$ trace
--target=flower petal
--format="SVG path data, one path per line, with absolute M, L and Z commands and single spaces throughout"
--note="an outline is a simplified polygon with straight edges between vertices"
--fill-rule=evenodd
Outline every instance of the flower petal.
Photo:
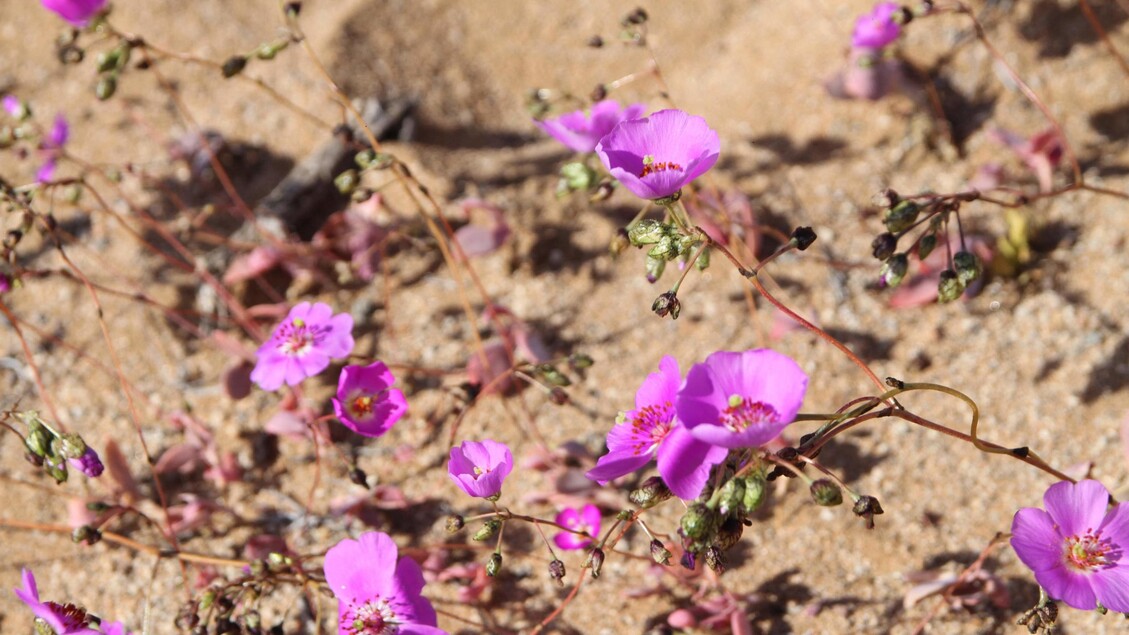
M 378 532 L 368 532 L 361 535 L 358 540 L 344 539 L 326 553 L 324 569 L 328 585 L 337 598 L 343 602 L 361 603 L 376 597 L 389 597 L 394 591 L 394 573 L 398 551 L 396 545 L 388 535 Z
M 1058 531 L 1052 518 L 1046 511 L 1038 508 L 1023 508 L 1016 513 L 1013 520 L 1011 544 L 1017 555 L 1026 566 L 1036 573 L 1063 566 L 1064 536 Z
M 1109 491 L 1097 480 L 1084 480 L 1074 484 L 1064 480 L 1049 487 L 1044 496 L 1044 506 L 1051 517 L 1059 526 L 1063 536 L 1080 535 L 1089 530 L 1097 530 L 1105 519 L 1109 498 Z
M 695 439 L 682 425 L 673 428 L 658 450 L 657 454 L 659 474 L 669 489 L 682 500 L 693 500 L 700 495 L 708 479 L 711 468 L 725 459 L 727 452 L 723 447 L 713 446 Z
M 586 477 L 604 486 L 610 481 L 636 471 L 640 469 L 650 462 L 651 458 L 649 454 L 636 455 L 628 453 L 610 451 L 598 459 L 597 465 L 586 473 Z

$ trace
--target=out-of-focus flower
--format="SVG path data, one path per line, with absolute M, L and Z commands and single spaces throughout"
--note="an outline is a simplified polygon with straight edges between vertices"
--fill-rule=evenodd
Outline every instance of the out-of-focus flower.
M 57 165 L 57 159 L 69 137 L 69 124 L 61 114 L 56 116 L 51 130 L 40 144 L 40 149 L 46 159 L 37 172 L 36 177 L 37 182 L 42 183 L 50 182 L 54 177 Z
M 874 6 L 872 11 L 859 17 L 856 21 L 852 37 L 852 44 L 853 48 L 878 49 L 883 48 L 896 41 L 901 32 L 901 25 L 894 17 L 901 13 L 901 7 L 895 2 L 882 2 Z
M 991 138 L 1011 148 L 1035 175 L 1042 193 L 1053 191 L 1053 171 L 1063 160 L 1064 152 L 1062 140 L 1054 129 L 1050 128 L 1027 138 L 1020 136 L 1002 128 L 995 128 L 988 132 Z
M 512 454 L 507 445 L 485 438 L 482 442 L 465 441 L 459 446 L 451 449 L 448 467 L 449 476 L 464 492 L 471 496 L 492 499 L 496 499 L 500 494 L 503 481 L 512 470 L 514 463 Z
M 54 602 L 44 602 L 40 600 L 34 575 L 30 570 L 25 568 L 22 572 L 23 588 L 13 590 L 17 597 L 27 605 L 36 616 L 37 624 L 42 623 L 51 629 L 57 635 L 100 635 L 99 631 L 89 627 L 90 617 L 85 610 L 72 604 L 61 605 Z
M 658 373 L 652 373 L 644 380 L 636 394 L 636 408 L 621 415 L 619 423 L 611 429 L 607 437 L 608 453 L 599 459 L 597 466 L 588 472 L 587 477 L 602 484 L 640 469 L 653 459 L 657 459 L 659 473 L 667 487 L 683 500 L 692 500 L 700 494 L 708 478 L 712 466 L 724 460 L 727 450 L 695 439 L 676 418 L 674 405 L 682 379 L 677 362 L 673 357 L 666 356 L 660 361 Z
M 41 0 L 42 5 L 47 9 L 55 13 L 76 27 L 84 27 L 90 18 L 100 11 L 106 5 L 106 0 Z
M 542 120 L 534 120 L 535 124 L 551 136 L 575 152 L 587 153 L 595 150 L 600 140 L 613 130 L 620 122 L 635 119 L 641 116 L 646 109 L 645 105 L 637 103 L 623 108 L 614 100 L 603 100 L 593 105 L 589 112 L 580 110 L 564 114 L 558 117 Z
M 400 389 L 392 388 L 395 378 L 383 362 L 378 361 L 368 366 L 346 366 L 341 373 L 336 397 L 332 399 L 335 414 L 344 425 L 363 436 L 378 437 L 386 433 L 407 411 L 407 401 Z
M 561 511 L 555 518 L 556 523 L 573 530 L 584 532 L 591 536 L 595 537 L 599 535 L 601 526 L 601 513 L 596 506 L 589 504 L 580 509 L 568 508 Z M 562 550 L 576 550 L 584 548 L 593 543 L 592 539 L 574 533 L 562 531 L 554 535 L 554 543 Z
M 88 477 L 95 478 L 99 477 L 105 469 L 97 452 L 92 447 L 87 446 L 83 455 L 76 458 L 69 458 L 68 462 L 72 467 L 81 472 Z
M 608 172 L 629 190 L 643 199 L 661 199 L 672 195 L 711 168 L 720 156 L 720 142 L 717 133 L 711 129 L 703 118 L 690 115 L 680 110 L 670 109 L 657 112 L 645 118 L 625 121 L 616 126 L 596 147 L 596 151 Z
M 1013 519 L 1011 544 L 1020 560 L 1032 570 L 1038 583 L 1053 598 L 1079 610 L 1094 610 L 1099 603 L 1108 610 L 1122 613 L 1129 612 L 1129 523 L 1129 505 L 1122 503 L 1109 509 L 1109 492 L 1099 481 L 1085 480 L 1077 483 L 1061 481 L 1050 486 L 1043 497 L 1046 510 L 1035 508 L 1021 508 Z
M 430 602 L 421 595 L 425 582 L 418 563 L 409 558 L 399 558 L 397 546 L 388 535 L 378 532 L 369 532 L 361 535 L 358 540 L 344 539 L 326 553 L 324 569 L 327 583 L 339 602 L 339 635 L 381 635 L 394 633 L 404 635 L 446 635 L 443 630 L 436 628 L 437 615 Z
M 265 390 L 274 391 L 284 383 L 293 386 L 308 377 L 316 375 L 328 367 L 331 358 L 343 358 L 352 351 L 354 340 L 351 334 L 353 323 L 352 317 L 346 313 L 333 315 L 331 307 L 323 303 L 302 302 L 291 309 L 288 315 L 275 329 L 271 336 L 257 351 L 257 361 L 250 379 Z
M 726 448 L 758 447 L 774 439 L 795 417 L 803 401 L 808 378 L 793 359 L 770 349 L 758 349 L 741 352 L 714 352 L 703 363 L 694 365 L 688 373 L 685 384 L 679 391 L 676 406 L 677 416 L 697 439 Z

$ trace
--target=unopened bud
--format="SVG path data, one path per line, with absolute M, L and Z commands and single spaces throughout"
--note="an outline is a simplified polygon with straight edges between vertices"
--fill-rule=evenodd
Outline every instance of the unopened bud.
M 657 539 L 653 539 L 650 544 L 650 551 L 652 559 L 657 563 L 665 566 L 668 565 L 673 554 L 669 551 L 661 541 Z
M 705 560 L 708 567 L 716 573 L 720 574 L 724 572 L 726 565 L 726 561 L 724 555 L 718 547 L 712 545 L 705 550 Z
M 982 273 L 982 266 L 978 257 L 973 253 L 966 251 L 959 251 L 953 255 L 953 267 L 958 277 L 961 281 L 966 286 L 971 282 L 979 278 Z
M 894 253 L 897 247 L 898 238 L 890 233 L 883 233 L 876 237 L 872 242 L 872 253 L 875 258 L 879 260 L 884 261 L 891 257 Z
M 906 200 L 900 202 L 885 213 L 884 222 L 889 232 L 894 233 L 899 233 L 911 227 L 917 219 L 921 209 L 920 205 L 911 200 Z
M 501 569 L 503 561 L 501 553 L 493 552 L 485 567 L 487 575 L 491 577 L 495 577 Z
M 873 516 L 883 514 L 884 512 L 877 498 L 870 496 L 861 496 L 855 503 L 852 510 L 854 514 L 865 519 L 867 528 L 872 530 L 874 526 Z
M 465 519 L 460 514 L 451 514 L 446 518 L 445 527 L 447 532 L 453 534 L 463 529 L 465 525 Z
M 298 1 L 292 1 L 286 3 L 284 7 L 284 14 L 291 18 L 297 18 L 301 12 L 302 6 L 302 2 Z
M 938 301 L 942 303 L 950 302 L 959 298 L 963 294 L 965 286 L 955 271 L 947 269 L 941 272 L 938 287 Z
M 744 479 L 738 478 L 733 478 L 726 482 L 722 487 L 718 504 L 718 512 L 723 516 L 727 516 L 733 511 L 739 509 L 744 497 Z
M 476 541 L 485 541 L 496 535 L 502 525 L 502 521 L 495 519 L 490 519 L 484 522 L 483 527 L 473 534 L 472 539 Z
M 695 267 L 700 271 L 708 270 L 711 260 L 711 250 L 707 248 L 702 250 L 695 262 Z
M 593 578 L 599 578 L 605 558 L 605 554 L 602 549 L 597 547 L 591 550 L 585 563 L 584 567 L 589 567 Z
M 723 550 L 727 550 L 737 544 L 743 534 L 745 525 L 737 516 L 729 516 L 721 525 L 718 530 L 717 546 Z
M 263 43 L 256 49 L 255 54 L 257 58 L 264 60 L 271 60 L 283 49 L 287 48 L 289 42 L 287 39 L 272 43 Z
M 609 245 L 609 251 L 613 256 L 617 256 L 627 249 L 630 245 L 627 229 L 620 228 L 612 239 Z
M 643 219 L 628 227 L 627 232 L 631 245 L 638 247 L 657 243 L 669 235 L 669 227 L 665 224 L 655 220 L 649 219 Z
M 670 498 L 673 494 L 659 476 L 652 476 L 643 481 L 640 487 L 630 492 L 628 497 L 630 502 L 644 509 L 648 509 Z
M 367 169 L 373 164 L 376 158 L 376 153 L 371 149 L 365 149 L 355 154 L 354 159 L 355 164 L 361 169 Z
M 554 559 L 549 564 L 549 576 L 559 584 L 563 586 L 563 579 L 566 574 L 565 564 L 560 559 Z
M 665 269 L 666 264 L 666 260 L 649 256 L 645 259 L 645 272 L 648 282 L 653 283 L 657 281 L 662 275 Z
M 621 23 L 623 26 L 634 25 L 640 25 L 646 23 L 648 19 L 648 14 L 643 8 L 638 7 L 624 17 Z
M 680 524 L 684 535 L 694 541 L 699 542 L 707 542 L 712 539 L 717 525 L 717 520 L 715 512 L 702 503 L 695 503 L 689 507 L 682 517 Z
M 58 464 L 52 463 L 49 459 L 44 461 L 44 471 L 55 480 L 57 484 L 61 484 L 67 481 L 68 477 L 68 473 L 65 466 L 65 462 L 61 461 Z
M 338 191 L 344 195 L 349 195 L 356 189 L 360 181 L 358 173 L 352 169 L 348 169 L 335 177 L 334 184 Z
M 561 406 L 568 404 L 571 400 L 568 393 L 560 387 L 555 387 L 550 390 L 549 396 L 550 401 L 556 405 Z
M 353 466 L 349 472 L 349 478 L 353 483 L 363 487 L 368 488 L 367 477 L 367 473 L 357 466 Z
M 928 233 L 919 239 L 917 250 L 918 258 L 923 260 L 929 256 L 929 255 L 937 245 L 937 236 L 933 233 Z
M 803 226 L 796 228 L 792 233 L 791 240 L 799 251 L 804 251 L 814 243 L 817 238 L 816 234 L 811 227 Z
M 246 66 L 247 62 L 247 58 L 243 56 L 233 56 L 225 61 L 222 66 L 222 74 L 224 78 L 230 78 L 242 72 Z
M 696 555 L 692 552 L 687 550 L 683 552 L 682 556 L 680 558 L 680 565 L 687 570 L 693 571 L 696 567 Z
M 589 355 L 582 353 L 575 353 L 569 356 L 568 363 L 571 369 L 578 370 L 589 368 L 594 365 L 594 360 Z
M 79 435 L 72 433 L 66 433 L 59 436 L 57 445 L 59 454 L 66 458 L 77 458 L 83 456 L 86 452 L 87 447 L 84 441 Z
M 743 511 L 747 514 L 758 509 L 765 499 L 767 488 L 767 482 L 763 475 L 758 473 L 751 476 L 746 477 L 744 485 L 744 492 L 741 505 Z
M 110 99 L 115 94 L 117 86 L 116 76 L 112 74 L 105 74 L 100 77 L 95 87 L 95 94 L 98 100 L 103 101 Z
M 599 176 L 594 170 L 585 163 L 579 161 L 567 163 L 560 168 L 560 189 L 566 191 L 586 191 L 590 189 L 598 182 Z
M 552 364 L 545 363 L 537 366 L 537 371 L 545 381 L 554 386 L 566 387 L 571 385 L 571 380 Z
M 903 253 L 899 253 L 894 255 L 883 263 L 880 269 L 879 278 L 880 284 L 887 287 L 896 287 L 901 283 L 908 271 L 908 257 Z
M 601 83 L 596 85 L 590 95 L 591 100 L 595 102 L 602 101 L 607 98 L 607 86 Z
M 836 506 L 841 504 L 843 500 L 841 490 L 837 484 L 828 479 L 820 479 L 813 481 L 810 487 L 810 492 L 813 499 L 818 505 L 825 506 Z
M 92 545 L 100 541 L 102 537 L 101 532 L 96 528 L 89 525 L 83 525 L 76 528 L 72 532 L 72 541 L 76 543 L 84 543 L 88 545 Z
M 37 421 L 32 418 L 27 420 L 29 430 L 25 440 L 25 445 L 30 452 L 34 455 L 42 458 L 51 454 L 51 443 L 53 439 L 49 431 Z
M 893 189 L 887 188 L 874 196 L 873 201 L 874 205 L 886 208 L 892 208 L 900 202 L 900 198 L 897 192 Z
M 677 319 L 681 310 L 681 305 L 675 292 L 671 291 L 659 295 L 653 303 L 651 310 L 661 318 L 670 315 L 672 319 Z

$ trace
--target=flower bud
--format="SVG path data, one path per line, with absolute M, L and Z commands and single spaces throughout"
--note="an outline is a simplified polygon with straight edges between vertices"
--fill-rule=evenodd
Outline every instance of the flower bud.
M 559 584 L 563 586 L 563 579 L 566 574 L 565 564 L 560 559 L 554 559 L 549 564 L 549 576 Z
M 473 540 L 478 541 L 485 541 L 496 535 L 502 525 L 502 521 L 495 519 L 488 519 L 483 525 L 472 537 Z
M 61 435 L 58 439 L 58 446 L 59 454 L 66 458 L 75 458 L 83 456 L 88 448 L 83 440 L 79 435 L 71 433 Z
M 724 572 L 726 565 L 726 561 L 724 555 L 718 547 L 710 545 L 705 552 L 705 560 L 708 567 L 716 573 L 720 574 Z
M 793 231 L 791 237 L 791 242 L 793 242 L 798 250 L 804 251 L 814 243 L 817 237 L 816 234 L 811 227 L 804 226 L 800 226 Z
M 888 188 L 875 195 L 872 201 L 874 205 L 886 208 L 890 208 L 896 206 L 900 201 L 900 197 L 896 191 L 890 188 Z
M 102 537 L 102 533 L 96 528 L 89 525 L 83 525 L 76 528 L 72 531 L 72 541 L 76 543 L 84 543 L 88 545 L 92 545 L 100 541 Z
M 707 542 L 713 538 L 717 524 L 716 514 L 703 503 L 694 503 L 684 514 L 680 522 L 683 534 L 695 542 Z
M 583 162 L 570 162 L 562 166 L 560 170 L 560 183 L 558 187 L 558 193 L 570 191 L 586 191 L 590 189 L 598 182 L 599 176 L 593 169 Z
M 70 465 L 88 477 L 93 478 L 99 477 L 104 472 L 104 466 L 95 450 L 87 446 L 85 451 L 82 456 L 75 458 L 69 458 L 67 461 Z
M 650 551 L 652 559 L 657 563 L 665 566 L 669 564 L 670 559 L 673 555 L 659 539 L 653 539 L 650 544 Z
M 549 397 L 550 401 L 556 405 L 561 406 L 568 404 L 571 400 L 568 393 L 560 387 L 555 387 L 550 390 Z
M 495 577 L 501 569 L 503 560 L 501 554 L 497 552 L 493 552 L 485 568 L 488 576 Z
M 465 524 L 465 520 L 461 515 L 455 514 L 451 514 L 446 519 L 445 528 L 448 533 L 454 534 L 464 528 Z
M 58 464 L 52 463 L 50 459 L 49 459 L 44 462 L 44 471 L 55 480 L 57 484 L 61 484 L 67 481 L 68 477 L 68 473 L 65 466 L 65 462 L 60 461 Z
M 980 277 L 982 273 L 982 266 L 978 257 L 973 253 L 966 251 L 959 251 L 953 255 L 953 267 L 958 277 L 965 286 Z
M 855 503 L 852 510 L 854 514 L 865 519 L 867 528 L 872 530 L 874 526 L 873 516 L 883 514 L 884 512 L 879 503 L 878 499 L 872 496 L 861 496 Z
M 908 270 L 908 257 L 903 253 L 899 253 L 886 260 L 880 269 L 879 280 L 883 286 L 891 287 L 896 287 L 902 282 Z
M 225 61 L 222 66 L 222 74 L 224 78 L 230 78 L 242 72 L 246 66 L 247 62 L 247 58 L 243 56 L 233 56 Z
M 876 237 L 872 242 L 872 253 L 875 258 L 882 261 L 889 259 L 894 253 L 896 249 L 898 240 L 892 233 L 883 233 Z
M 334 180 L 334 185 L 341 194 L 345 195 L 349 195 L 356 189 L 360 182 L 360 178 L 356 170 L 348 169 L 336 176 Z
M 717 546 L 723 550 L 727 550 L 737 544 L 742 536 L 745 525 L 737 516 L 729 516 L 721 525 L 718 530 Z
M 664 317 L 669 314 L 673 320 L 677 319 L 681 310 L 681 305 L 675 292 L 671 291 L 662 294 L 653 302 L 652 311 L 660 317 Z
M 670 498 L 673 494 L 659 476 L 652 476 L 645 480 L 638 489 L 631 491 L 628 497 L 630 502 L 644 509 L 648 509 Z
M 888 210 L 885 214 L 884 222 L 888 231 L 895 234 L 910 228 L 918 218 L 921 208 L 918 204 L 910 200 L 904 200 Z
M 744 479 L 738 478 L 734 478 L 727 481 L 722 487 L 718 507 L 718 512 L 723 516 L 727 516 L 733 511 L 739 509 L 744 497 L 745 491 Z
M 763 502 L 765 498 L 767 487 L 766 478 L 760 473 L 745 477 L 744 490 L 741 506 L 743 512 L 750 513 L 756 510 Z
M 98 100 L 105 101 L 109 99 L 115 94 L 117 86 L 116 76 L 112 74 L 105 74 L 100 77 L 95 87 L 95 94 Z
M 940 280 L 938 286 L 938 301 L 942 303 L 950 302 L 959 298 L 964 293 L 964 285 L 962 281 L 954 270 L 943 270 L 940 275 Z
M 363 487 L 368 488 L 367 475 L 359 466 L 353 466 L 349 472 L 349 479 L 355 484 Z
M 600 548 L 599 547 L 592 549 L 584 565 L 591 568 L 591 573 L 593 578 L 598 578 L 600 574 L 605 558 L 605 552 Z
M 687 570 L 693 571 L 696 567 L 696 556 L 692 551 L 685 550 L 680 558 L 680 565 Z
M 669 234 L 669 229 L 665 224 L 655 220 L 649 219 L 643 219 L 633 224 L 627 229 L 628 238 L 632 246 L 639 247 L 646 245 L 656 244 Z
M 666 260 L 649 256 L 645 259 L 645 271 L 648 282 L 653 283 L 657 281 L 662 275 L 665 269 L 666 264 Z
M 571 385 L 571 380 L 552 364 L 546 363 L 537 366 L 536 369 L 538 373 L 545 381 L 554 386 L 566 387 Z
M 594 360 L 589 355 L 582 353 L 574 353 L 569 356 L 568 361 L 569 366 L 574 370 L 580 370 L 588 368 L 594 365 Z
M 707 248 L 702 251 L 695 262 L 695 267 L 700 271 L 708 270 L 711 260 L 711 250 Z
M 354 161 L 358 168 L 363 169 L 369 168 L 374 162 L 376 158 L 376 153 L 371 149 L 366 148 L 355 154 Z
M 919 259 L 923 260 L 929 256 L 929 255 L 937 245 L 937 238 L 934 233 L 930 233 L 921 237 L 918 243 L 917 252 Z
M 819 479 L 812 482 L 810 488 L 810 492 L 813 499 L 818 505 L 825 506 L 836 506 L 841 504 L 843 500 L 841 490 L 837 484 L 828 479 Z
M 49 431 L 35 419 L 24 419 L 28 426 L 28 433 L 25 439 L 25 445 L 32 454 L 38 457 L 45 457 L 51 454 L 51 445 L 53 438 Z

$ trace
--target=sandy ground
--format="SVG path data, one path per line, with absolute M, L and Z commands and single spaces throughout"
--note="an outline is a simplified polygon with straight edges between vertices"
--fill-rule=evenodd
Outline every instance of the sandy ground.
M 868 245 L 881 230 L 870 201 L 885 186 L 905 193 L 958 191 L 986 161 L 1002 162 L 1027 190 L 1037 187 L 1013 155 L 988 138 L 993 125 L 1031 135 L 1046 124 L 955 15 L 912 24 L 900 50 L 921 69 L 937 66 L 942 99 L 959 141 L 956 153 L 930 147 L 931 121 L 919 89 L 876 103 L 834 101 L 820 84 L 843 60 L 853 16 L 869 8 L 868 1 L 720 1 L 702 5 L 649 2 L 651 43 L 673 104 L 706 118 L 722 137 L 722 160 L 705 182 L 748 194 L 761 221 L 779 229 L 810 224 L 820 236 L 815 249 L 779 260 L 768 269 L 780 298 L 842 339 L 880 375 L 942 383 L 969 393 L 982 408 L 982 434 L 1007 446 L 1029 445 L 1057 467 L 1093 461 L 1093 474 L 1115 491 L 1128 491 L 1119 428 L 1129 408 L 1129 326 L 1125 317 L 1127 205 L 1120 199 L 1072 192 L 1023 209 L 1038 234 L 1036 260 L 1021 278 L 993 278 L 967 302 L 896 310 L 871 285 L 878 272 Z M 389 145 L 444 202 L 479 196 L 503 208 L 516 233 L 509 246 L 473 263 L 489 295 L 537 328 L 554 354 L 589 353 L 597 363 L 570 391 L 573 406 L 557 407 L 534 389 L 507 400 L 485 398 L 462 420 L 457 437 L 503 439 L 526 457 L 541 435 L 551 448 L 574 439 L 597 449 L 618 410 L 630 407 L 637 384 L 668 353 L 686 367 L 716 350 L 771 346 L 796 358 L 812 378 L 804 411 L 828 412 L 874 388 L 844 356 L 804 331 L 769 340 L 774 312 L 763 302 L 750 312 L 741 278 L 722 260 L 684 286 L 682 318 L 662 321 L 647 310 L 662 287 L 644 281 L 640 253 L 611 258 L 606 245 L 639 206 L 625 191 L 602 203 L 553 196 L 556 168 L 568 155 L 531 125 L 524 103 L 528 90 L 542 86 L 585 96 L 597 85 L 647 68 L 646 50 L 616 43 L 619 20 L 634 4 L 589 0 L 567 3 L 343 0 L 307 3 L 301 22 L 335 80 L 353 94 L 410 95 L 419 99 L 416 142 Z M 933 604 L 903 608 L 907 571 L 968 565 L 1021 506 L 1037 505 L 1051 478 L 1019 463 L 897 421 L 879 421 L 834 443 L 820 458 L 858 490 L 879 497 L 886 512 L 870 532 L 845 509 L 821 510 L 795 482 L 782 485 L 734 553 L 723 583 L 733 593 L 750 595 L 753 633 L 909 633 Z M 993 43 L 1061 120 L 1089 184 L 1128 190 L 1129 83 L 1071 2 L 1040 1 L 979 3 Z M 71 151 L 91 163 L 130 163 L 150 176 L 178 175 L 164 147 L 191 127 L 149 72 L 127 75 L 112 102 L 94 102 L 91 66 L 60 67 L 50 45 L 62 23 L 30 2 L 0 1 L 0 87 L 32 101 L 43 118 L 62 111 L 73 121 Z M 278 406 L 270 394 L 230 403 L 216 385 L 227 359 L 212 346 L 176 333 L 162 317 L 133 300 L 102 298 L 123 373 L 135 390 L 145 440 L 155 454 L 182 439 L 167 423 L 168 412 L 189 407 L 250 467 L 255 434 Z M 79 285 L 51 277 L 11 296 L 62 422 L 96 442 L 118 438 L 138 478 L 148 481 L 145 460 L 87 294 Z M 368 317 L 356 352 L 403 366 L 456 371 L 469 354 L 475 328 L 463 315 L 454 278 L 424 241 L 392 258 L 385 275 L 368 287 L 315 288 L 317 298 Z M 54 533 L 4 530 L 0 588 L 16 587 L 21 566 L 34 567 L 43 597 L 70 600 L 146 633 L 170 633 L 184 593 L 177 565 L 106 544 L 85 549 Z M 412 414 L 384 439 L 342 445 L 374 479 L 425 501 L 408 512 L 383 512 L 378 522 L 405 547 L 444 543 L 443 514 L 480 511 L 443 474 L 454 399 L 449 390 L 463 379 L 452 373 L 406 380 Z M 326 514 L 332 500 L 357 493 L 338 461 L 323 461 L 310 512 L 303 510 L 314 476 L 311 446 L 283 440 L 279 462 L 222 492 L 218 527 L 190 537 L 186 550 L 237 557 L 255 518 L 269 518 L 298 553 L 318 553 L 363 525 Z M 212 70 L 171 62 L 161 65 L 196 124 L 264 149 L 270 157 L 236 177 L 251 202 L 327 134 L 245 82 L 224 82 Z M 113 22 L 163 48 L 219 61 L 277 36 L 283 22 L 275 3 L 203 0 L 190 4 L 116 1 Z M 452 584 L 429 584 L 427 592 L 445 612 L 441 625 L 452 632 L 521 631 L 540 621 L 566 595 L 547 579 L 536 533 L 516 530 L 489 604 L 461 607 Z M 59 201 L 56 212 L 81 234 L 71 256 L 98 281 L 173 304 L 193 295 L 193 284 L 129 238 L 115 219 L 86 198 L 77 210 Z M 550 630 L 569 633 L 645 633 L 689 601 L 687 592 L 629 600 L 623 591 L 653 581 L 641 561 L 613 556 Z M 107 496 L 108 483 L 52 485 L 36 477 L 10 434 L 0 438 L 0 505 L 4 519 L 65 524 L 67 498 Z M 929 627 L 932 633 L 1022 633 L 1009 622 L 1036 600 L 1037 587 L 1006 548 L 989 565 L 1012 592 L 1009 609 L 942 612 Z M 339 117 L 323 82 L 304 53 L 294 49 L 247 71 L 329 121 Z M 10 326 L 4 326 L 1 406 L 44 409 Z M 904 405 L 939 422 L 962 428 L 968 415 L 957 402 L 913 396 Z M 106 187 L 109 206 L 136 224 L 125 199 L 167 212 L 157 196 L 128 177 L 120 194 Z M 551 517 L 553 508 L 521 504 L 521 496 L 549 487 L 540 473 L 512 477 L 505 496 L 514 509 Z M 970 230 L 995 237 L 1006 230 L 1001 208 L 974 202 L 962 216 Z M 1062 633 L 1121 632 L 1121 618 L 1064 611 Z M 28 613 L 9 593 L 0 593 L 0 631 L 31 633 Z M 1119 47 L 1129 50 L 1126 16 L 1114 2 L 1095 3 Z M 662 107 L 660 83 L 647 76 L 612 94 Z M 0 153 L 0 173 L 16 183 L 30 180 L 36 162 Z M 675 527 L 676 505 L 666 505 L 649 520 L 662 531 Z M 28 266 L 59 268 L 57 255 L 28 248 Z M 290 603 L 288 630 L 303 613 L 288 590 L 264 614 Z M 307 395 L 321 409 L 332 387 L 317 381 Z M 634 531 L 623 546 L 645 557 L 648 540 Z M 132 520 L 118 529 L 149 542 L 153 534 Z M 569 581 L 580 574 L 580 557 L 568 555 Z M 610 43 L 599 50 L 584 44 L 597 33 Z M 41 339 L 29 326 L 67 343 Z

